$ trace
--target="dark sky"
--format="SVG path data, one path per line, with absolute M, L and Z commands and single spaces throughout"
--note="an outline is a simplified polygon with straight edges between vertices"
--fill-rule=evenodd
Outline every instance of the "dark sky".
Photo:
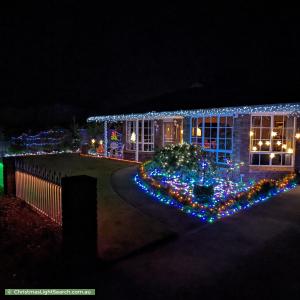
M 13 127 L 18 128 L 51 126 L 55 124 L 69 123 L 73 114 L 82 120 L 90 114 L 100 114 L 119 113 L 125 111 L 142 111 L 153 104 L 153 110 L 159 110 L 153 98 L 162 94 L 188 89 L 192 86 L 199 86 L 199 100 L 191 99 L 189 106 L 200 107 L 207 95 L 215 97 L 215 103 L 223 101 L 224 94 L 238 100 L 242 106 L 245 97 L 251 97 L 254 103 L 264 98 L 296 99 L 300 94 L 299 83 L 300 77 L 299 66 L 300 41 L 299 18 L 282 9 L 279 13 L 271 13 L 269 8 L 259 7 L 253 10 L 247 7 L 223 10 L 216 12 L 204 7 L 179 7 L 171 6 L 158 9 L 150 6 L 128 7 L 96 7 L 64 1 L 9 2 L 10 7 L 1 7 L 0 32 L 1 37 L 0 54 L 0 66 L 1 72 L 0 95 L 1 107 L 0 118 L 0 127 Z M 172 109 L 172 101 L 159 99 L 164 108 Z M 190 100 L 182 97 L 182 107 Z

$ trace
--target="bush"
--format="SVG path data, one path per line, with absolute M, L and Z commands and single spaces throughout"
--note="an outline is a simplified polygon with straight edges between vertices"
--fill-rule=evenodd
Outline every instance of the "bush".
M 265 195 L 269 194 L 274 188 L 275 190 L 275 184 L 272 182 L 264 182 L 261 186 L 260 194 Z
M 196 199 L 201 202 L 206 202 L 206 201 L 211 199 L 211 198 L 214 194 L 214 188 L 212 185 L 208 186 L 195 185 L 193 189 L 193 193 Z

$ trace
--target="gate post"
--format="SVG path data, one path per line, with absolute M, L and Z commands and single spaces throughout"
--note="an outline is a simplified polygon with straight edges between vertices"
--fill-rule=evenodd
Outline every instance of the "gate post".
M 97 179 L 86 175 L 66 177 L 61 179 L 62 195 L 62 212 L 63 252 L 64 257 L 70 262 L 71 262 L 78 266 L 80 264 L 87 264 L 86 266 L 96 260 L 97 256 Z
M 15 171 L 15 157 L 3 157 L 3 175 L 4 193 L 5 195 L 14 196 L 16 196 L 16 190 Z

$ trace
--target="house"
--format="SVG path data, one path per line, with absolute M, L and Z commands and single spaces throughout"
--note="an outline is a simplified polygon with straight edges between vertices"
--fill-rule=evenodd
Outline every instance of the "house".
M 188 110 L 184 110 L 117 115 L 96 116 L 88 118 L 87 122 L 104 122 L 105 133 L 104 146 L 106 155 L 109 147 L 107 133 L 109 124 L 115 122 L 122 122 L 123 133 L 122 140 L 124 145 L 123 158 L 132 160 L 144 161 L 152 158 L 156 149 L 159 149 L 169 144 L 179 144 L 185 142 L 199 145 L 206 151 L 213 153 L 217 164 L 224 167 L 227 159 L 244 163 L 240 171 L 247 177 L 278 177 L 290 172 L 300 169 L 300 103 L 287 103 L 281 104 L 256 105 Z

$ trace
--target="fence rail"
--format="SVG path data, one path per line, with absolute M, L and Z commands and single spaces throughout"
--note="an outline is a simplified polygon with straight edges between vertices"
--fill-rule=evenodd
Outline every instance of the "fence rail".
M 60 182 L 61 178 L 51 177 L 53 178 L 52 182 L 48 180 L 49 174 L 44 176 L 46 178 L 44 179 L 36 176 L 23 171 L 20 171 L 21 167 L 16 165 L 20 169 L 15 171 L 16 189 L 16 197 L 20 198 L 26 202 L 32 207 L 41 213 L 47 216 L 57 223 L 62 225 L 62 194 L 61 189 L 61 185 L 53 182 Z
M 63 176 L 61 172 L 52 171 L 52 170 L 35 165 L 31 163 L 26 162 L 26 160 L 18 159 L 15 162 L 15 167 L 16 171 L 24 172 L 25 173 L 30 174 L 43 180 L 51 182 L 58 185 L 61 185 L 61 180 L 62 176 Z

